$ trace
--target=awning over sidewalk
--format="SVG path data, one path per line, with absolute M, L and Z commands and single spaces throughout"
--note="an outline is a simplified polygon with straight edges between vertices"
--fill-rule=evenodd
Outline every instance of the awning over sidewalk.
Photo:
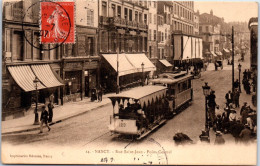
M 213 56 L 216 57 L 218 56 L 212 51 L 210 51 Z
M 31 67 L 33 71 L 40 81 L 48 88 L 60 86 L 64 85 L 59 81 L 58 80 L 51 69 L 51 67 L 47 64 L 43 64 L 45 65 L 31 65 Z
M 127 59 L 133 66 L 135 68 L 139 71 L 137 72 L 142 72 L 142 67 L 141 65 L 143 62 L 144 66 L 144 72 L 149 71 L 155 71 L 156 69 L 156 68 L 152 62 L 147 58 L 145 54 L 125 54 Z
M 220 56 L 224 55 L 219 51 L 214 52 L 219 56 Z
M 37 86 L 37 89 L 42 89 L 60 86 L 64 85 L 56 78 L 56 77 L 48 64 L 43 64 L 45 65 L 33 65 L 29 66 L 29 65 L 16 66 L 12 66 L 8 67 L 9 72 L 10 72 L 13 78 L 16 82 L 23 90 L 27 92 L 36 90 L 36 88 L 33 82 L 34 78 L 35 79 L 36 75 L 40 81 Z
M 227 49 L 225 48 L 224 48 L 222 49 L 227 53 L 231 52 Z
M 144 72 L 149 71 L 155 71 L 156 69 L 156 68 L 152 62 L 144 55 L 146 54 L 118 54 L 119 68 L 118 66 L 119 76 L 140 72 L 142 72 L 142 62 L 144 65 Z M 106 60 L 112 67 L 116 72 L 117 70 L 117 54 L 104 54 L 102 55 Z
M 133 66 L 128 60 L 125 55 L 126 54 L 118 54 L 118 58 L 119 64 L 118 68 L 119 76 L 121 76 L 134 73 L 138 71 L 133 67 Z M 117 70 L 117 54 L 104 54 L 102 55 L 105 59 L 112 67 L 116 72 Z
M 12 66 L 8 67 L 8 69 L 13 78 L 16 82 L 23 90 L 27 92 L 30 91 L 34 91 L 36 89 L 34 85 L 33 80 L 35 79 L 35 75 L 32 70 L 30 66 L 29 65 L 26 65 L 22 66 Z M 39 82 L 37 88 L 38 89 L 42 89 L 47 88 L 41 83 L 43 82 Z
M 165 59 L 161 59 L 163 60 L 159 60 L 164 66 L 169 67 L 170 67 L 174 66 Z

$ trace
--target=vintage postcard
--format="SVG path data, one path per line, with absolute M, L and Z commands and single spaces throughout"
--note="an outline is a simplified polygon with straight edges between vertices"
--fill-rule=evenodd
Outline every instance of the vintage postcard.
M 258 3 L 251 1 L 232 2 L 224 1 L 194 1 L 120 0 L 3 0 L 2 5 L 2 86 L 1 156 L 3 164 L 59 164 L 168 165 L 256 165 L 257 159 L 257 71 L 258 33 Z

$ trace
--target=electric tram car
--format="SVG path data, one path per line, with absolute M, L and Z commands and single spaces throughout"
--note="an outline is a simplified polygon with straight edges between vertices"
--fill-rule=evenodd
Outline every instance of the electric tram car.
M 149 85 L 141 87 L 134 88 L 128 91 L 113 95 L 109 96 L 113 106 L 113 114 L 110 118 L 110 122 L 109 129 L 113 134 L 128 135 L 132 136 L 133 138 L 140 139 L 142 138 L 158 127 L 166 122 L 169 117 L 173 117 L 177 112 L 175 111 L 188 103 L 188 102 L 192 100 L 192 86 L 191 82 L 192 78 L 192 75 L 187 75 L 182 73 L 176 74 L 167 73 L 158 78 L 151 81 L 153 85 Z M 159 83 L 160 85 L 154 85 Z

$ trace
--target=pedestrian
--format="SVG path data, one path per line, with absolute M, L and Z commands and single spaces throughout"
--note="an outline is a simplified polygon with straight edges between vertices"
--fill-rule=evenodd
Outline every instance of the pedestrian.
M 42 110 L 40 120 L 41 121 L 40 126 L 40 133 L 43 133 L 43 124 L 44 124 L 48 127 L 48 131 L 52 130 L 51 129 L 49 126 L 48 121 L 48 111 L 46 110 L 46 106 L 44 106 L 46 105 L 42 106 Z
M 240 139 L 239 134 L 240 136 L 241 131 L 244 129 L 244 125 L 241 124 L 239 120 L 237 120 L 237 121 L 231 128 L 231 133 L 235 139 L 235 143 L 238 143 Z
M 222 133 L 220 131 L 216 131 L 216 138 L 214 144 L 215 145 L 221 145 L 225 144 L 225 141 L 223 137 L 222 138 Z
M 243 73 L 243 78 L 247 78 L 246 79 L 248 78 L 247 74 L 248 76 L 246 68 Z
M 241 114 L 241 123 L 245 125 L 247 122 L 247 118 L 249 113 L 248 110 L 249 112 L 248 107 L 246 107 L 246 108 Z
M 211 126 L 214 126 L 215 120 L 216 119 L 215 116 L 215 112 L 216 104 L 215 100 L 216 96 L 215 97 L 215 92 L 213 89 L 210 93 L 209 97 L 208 95 L 208 100 L 209 114 L 211 122 L 211 124 L 210 122 Z
M 246 124 L 244 128 L 241 132 L 239 136 L 240 136 L 241 140 L 242 143 L 247 144 L 248 144 L 251 138 L 251 132 L 248 125 Z
M 241 116 L 242 114 L 242 113 L 246 108 L 247 110 L 247 102 L 244 102 L 244 104 L 241 108 L 240 113 Z
M 248 79 L 246 79 L 244 83 L 244 87 L 245 87 L 246 94 L 250 94 L 250 84 Z
M 101 85 L 100 86 L 98 93 L 98 100 L 101 102 L 102 101 L 103 89 Z
M 247 73 L 247 79 L 250 80 L 251 79 L 251 75 L 252 73 L 248 68 Z
M 231 104 L 229 103 L 232 103 L 233 99 L 233 95 L 230 90 L 227 94 L 226 92 L 225 98 L 228 106 L 229 105 Z
M 53 104 L 54 102 L 54 94 L 52 92 L 51 95 L 49 97 L 49 102 Z
M 234 93 L 234 98 L 233 96 L 235 105 L 236 108 L 240 107 L 239 103 L 240 93 L 238 89 L 236 89 Z
M 237 89 L 239 88 L 239 83 L 238 78 L 234 83 L 234 88 Z
M 48 106 L 48 110 L 49 114 L 48 122 L 51 123 L 53 118 L 53 114 L 54 104 L 53 106 L 52 102 L 49 102 Z

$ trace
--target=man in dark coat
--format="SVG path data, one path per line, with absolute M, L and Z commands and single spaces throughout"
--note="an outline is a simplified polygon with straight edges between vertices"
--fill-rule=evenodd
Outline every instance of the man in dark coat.
M 230 90 L 225 96 L 225 98 L 228 106 L 230 103 L 232 103 L 233 99 L 233 95 Z
M 247 102 L 244 102 L 244 104 L 241 108 L 240 113 L 241 116 L 242 114 L 242 113 L 247 107 Z
M 41 121 L 40 126 L 40 133 L 43 133 L 43 124 L 45 124 L 48 128 L 49 132 L 51 129 L 49 126 L 48 121 L 48 111 L 46 110 L 46 106 L 43 106 L 42 109 L 40 120 Z
M 239 101 L 240 93 L 238 89 L 236 89 L 234 93 L 233 99 L 234 99 L 235 106 L 236 108 L 241 106 L 239 106 Z

